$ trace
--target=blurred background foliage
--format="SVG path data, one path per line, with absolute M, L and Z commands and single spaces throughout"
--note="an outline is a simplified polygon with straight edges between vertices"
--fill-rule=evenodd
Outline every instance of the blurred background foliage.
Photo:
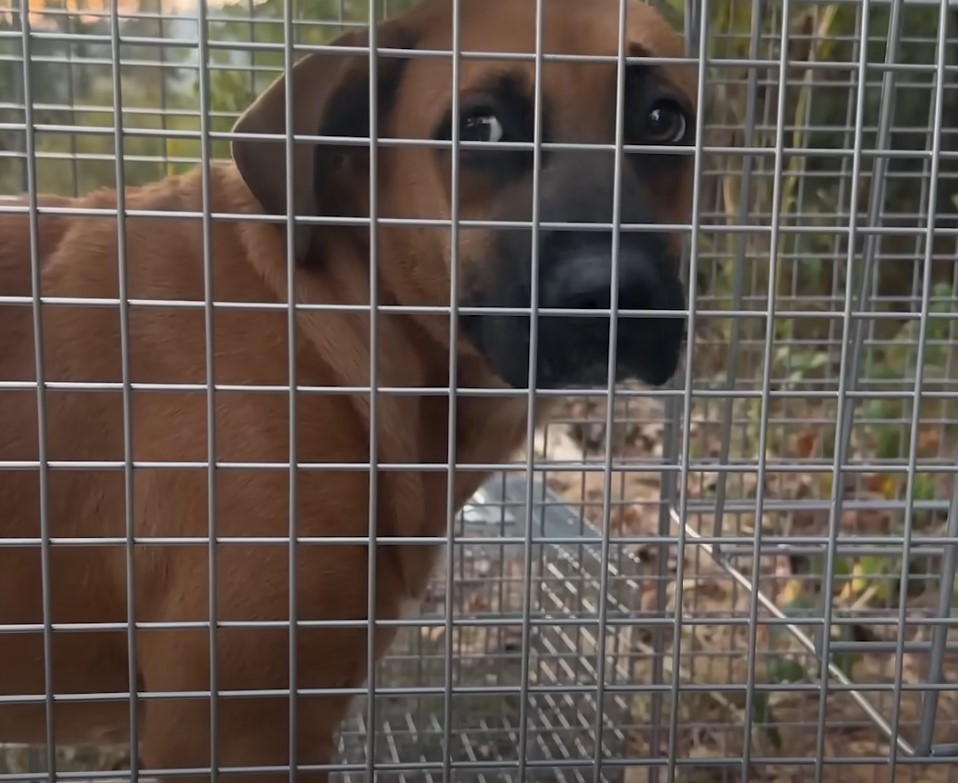
M 784 147 L 805 150 L 805 154 L 784 156 L 780 224 L 821 225 L 821 233 L 803 233 L 786 253 L 803 259 L 797 268 L 779 276 L 780 284 L 809 297 L 836 294 L 836 264 L 847 252 L 835 235 L 848 224 L 850 159 L 834 153 L 853 146 L 856 70 L 863 13 L 861 2 L 791 2 L 787 75 L 781 80 L 777 67 L 782 20 L 780 3 L 751 0 L 715 0 L 706 4 L 708 142 L 725 147 L 774 149 L 778 90 L 786 88 Z M 114 184 L 114 117 L 110 4 L 104 0 L 36 0 L 32 3 L 30 85 L 34 122 L 45 128 L 36 134 L 39 187 L 66 194 Z M 125 170 L 126 184 L 137 184 L 189 166 L 199 155 L 199 112 L 196 9 L 193 0 L 121 0 L 119 7 Z M 282 67 L 283 51 L 230 49 L 231 43 L 282 44 L 284 0 L 207 3 L 211 69 L 210 74 L 211 132 L 228 131 L 235 117 Z M 907 2 L 896 60 L 908 69 L 896 73 L 891 149 L 905 153 L 929 149 L 939 9 L 935 4 Z M 702 202 L 703 222 L 769 224 L 772 207 L 771 155 L 745 155 L 738 149 L 733 154 L 709 156 Z M 23 113 L 22 43 L 17 3 L 0 0 L 0 185 L 0 193 L 14 193 L 22 187 Z M 869 14 L 865 104 L 858 206 L 864 212 L 868 199 L 877 125 L 883 102 L 882 67 L 889 38 L 889 5 L 874 3 Z M 885 184 L 883 226 L 912 226 L 926 218 L 928 158 L 892 156 Z M 361 0 L 293 0 L 297 43 L 325 43 L 347 24 L 367 21 L 369 3 Z M 913 236 L 883 236 L 878 288 L 895 307 L 895 295 L 911 290 L 921 252 Z M 934 208 L 938 226 L 955 228 L 958 187 L 954 159 L 945 158 Z M 948 153 L 958 148 L 958 93 L 950 70 L 943 108 L 941 146 Z M 744 249 L 740 235 L 727 233 L 711 237 L 725 247 L 707 246 L 708 252 L 766 260 L 769 249 L 750 236 Z M 691 27 L 694 52 L 698 19 L 685 23 L 686 0 L 663 0 L 659 4 L 679 27 Z M 953 240 L 941 237 L 935 279 L 948 281 L 952 274 Z M 719 274 L 699 281 L 720 293 L 730 268 L 719 265 Z M 415 0 L 387 0 L 383 14 L 399 13 Z M 213 139 L 213 155 L 228 155 L 227 140 Z M 944 50 L 948 66 L 958 65 L 958 46 Z M 743 188 L 743 169 L 750 167 L 748 188 Z M 761 280 L 762 267 L 748 272 Z
M 911 154 L 931 150 L 940 7 L 934 2 L 903 2 L 892 96 L 883 89 L 886 55 L 892 36 L 890 3 L 871 3 L 867 21 L 860 2 L 791 2 L 788 29 L 788 69 L 783 80 L 778 71 L 783 25 L 781 3 L 728 0 L 707 3 L 707 53 L 713 62 L 707 70 L 707 143 L 736 148 L 729 156 L 714 155 L 709 168 L 718 176 L 706 193 L 702 211 L 741 225 L 743 213 L 752 225 L 770 225 L 772 209 L 773 159 L 743 154 L 741 147 L 775 150 L 778 94 L 784 87 L 784 147 L 802 152 L 784 155 L 780 225 L 820 226 L 823 231 L 792 237 L 793 248 L 778 248 L 786 264 L 801 263 L 795 274 L 781 274 L 779 282 L 793 294 L 835 296 L 835 270 L 827 260 L 844 259 L 848 251 L 835 234 L 849 225 L 851 156 L 834 154 L 855 147 L 855 117 L 862 25 L 867 24 L 865 86 L 860 145 L 863 152 L 856 207 L 863 225 L 868 205 L 881 107 L 891 105 L 891 132 L 880 223 L 886 230 L 881 242 L 877 295 L 892 308 L 913 295 L 923 249 L 910 234 L 895 235 L 894 227 L 923 227 L 931 208 L 938 228 L 955 228 L 958 179 L 954 158 L 942 157 L 935 205 L 927 204 L 930 158 Z M 958 93 L 954 67 L 958 62 L 958 47 L 953 46 L 958 8 L 950 10 L 951 42 L 944 48 L 945 80 L 939 139 L 943 153 L 954 153 L 958 147 Z M 954 239 L 946 235 L 936 238 L 934 279 L 950 281 L 954 275 Z M 664 4 L 678 25 L 684 20 L 684 0 L 667 0 Z M 743 211 L 743 170 L 750 166 L 751 181 Z M 735 235 L 724 235 L 730 248 L 736 243 Z M 747 67 L 745 60 L 760 61 L 759 67 Z
M 658 5 L 689 33 L 693 53 L 704 21 L 706 45 L 706 143 L 726 150 L 704 156 L 698 291 L 714 309 L 766 308 L 770 253 L 778 253 L 778 307 L 835 311 L 844 297 L 853 156 L 836 154 L 855 145 L 854 118 L 861 26 L 867 21 L 866 82 L 857 209 L 863 225 L 870 194 L 879 114 L 890 98 L 882 88 L 890 15 L 888 3 L 873 3 L 866 21 L 859 1 L 789 3 L 787 73 L 779 74 L 782 7 L 778 1 L 720 0 L 699 4 L 681 0 L 661 0 Z M 40 190 L 70 194 L 115 184 L 114 91 L 109 0 L 36 0 L 31 4 L 30 85 Z M 935 3 L 906 2 L 896 61 L 905 67 L 895 72 L 891 154 L 885 178 L 874 293 L 881 309 L 914 310 L 925 239 L 914 234 L 932 211 L 938 228 L 957 228 L 958 179 L 954 157 L 942 158 L 935 205 L 927 204 L 930 158 L 913 153 L 930 150 L 939 8 Z M 119 0 L 124 169 L 125 184 L 134 185 L 189 167 L 200 156 L 196 0 Z M 228 156 L 228 140 L 214 136 L 229 130 L 237 115 L 282 68 L 283 51 L 243 48 L 283 43 L 283 0 L 208 2 L 210 129 L 213 156 Z M 24 184 L 22 37 L 17 3 L 0 0 L 0 193 L 16 193 Z M 367 0 L 292 0 L 296 43 L 323 44 L 347 25 L 368 21 Z M 722 232 L 708 227 L 727 225 L 769 226 L 773 205 L 777 106 L 784 88 L 784 148 L 778 221 L 782 227 L 802 227 L 802 234 L 785 231 L 771 249 L 768 231 Z M 778 337 L 794 340 L 835 341 L 836 318 L 783 319 Z M 946 73 L 940 140 L 946 154 L 958 149 L 958 93 L 954 67 Z M 955 237 L 939 234 L 934 239 L 934 281 L 943 285 L 954 282 Z M 812 374 L 828 370 L 822 355 L 792 358 Z M 416 0 L 380 1 L 382 14 L 397 14 Z M 748 319 L 735 338 L 760 337 L 760 319 Z M 890 338 L 904 325 L 883 319 L 875 333 Z M 707 19 L 686 19 L 685 6 L 707 9 Z M 948 66 L 958 65 L 958 46 L 944 48 Z M 859 233 L 853 256 L 861 253 L 865 240 Z

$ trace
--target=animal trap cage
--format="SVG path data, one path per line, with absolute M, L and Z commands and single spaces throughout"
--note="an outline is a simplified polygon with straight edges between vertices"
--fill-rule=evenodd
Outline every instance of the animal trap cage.
M 606 685 L 629 684 L 633 623 L 637 605 L 640 560 L 624 547 L 614 547 L 603 559 L 600 533 L 574 513 L 546 487 L 536 483 L 529 516 L 528 488 L 521 476 L 501 476 L 480 490 L 459 516 L 463 544 L 455 550 L 453 590 L 457 621 L 453 630 L 451 675 L 447 681 L 444 619 L 445 579 L 435 579 L 423 613 L 438 624 L 409 628 L 384 658 L 380 683 L 387 688 L 410 689 L 408 698 L 383 696 L 375 732 L 368 732 L 363 711 L 343 733 L 340 752 L 365 770 L 370 734 L 377 735 L 376 756 L 385 769 L 413 764 L 416 779 L 441 780 L 443 757 L 462 765 L 455 773 L 456 780 L 488 781 L 509 779 L 519 743 L 522 698 L 526 698 L 528 780 L 569 781 L 592 779 L 592 768 L 581 763 L 596 756 L 596 738 L 601 736 L 603 758 L 626 758 L 632 719 L 631 694 L 611 691 L 599 702 L 597 660 L 600 648 L 595 619 L 602 594 L 606 596 L 607 616 L 620 621 L 601 630 L 605 634 Z M 525 584 L 530 584 L 528 670 L 523 677 L 522 632 Z M 447 735 L 443 715 L 447 687 L 460 693 L 453 697 L 454 731 Z M 526 579 L 524 543 L 496 543 L 496 538 L 519 542 L 531 538 L 530 575 Z M 622 780 L 623 769 L 612 767 L 602 772 L 602 780 Z M 408 770 L 395 773 L 396 780 L 410 779 Z
M 958 782 L 958 652 L 955 627 L 958 532 L 956 336 L 958 304 L 958 3 L 933 0 L 663 0 L 658 4 L 685 31 L 690 57 L 702 63 L 703 128 L 696 149 L 695 213 L 689 232 L 690 339 L 688 364 L 665 392 L 628 388 L 574 397 L 533 442 L 532 476 L 512 469 L 492 479 L 459 515 L 451 568 L 438 571 L 421 619 L 410 621 L 379 666 L 372 725 L 364 707 L 343 726 L 339 739 L 342 780 L 366 780 L 371 751 L 378 780 L 532 781 L 899 781 Z M 209 140 L 216 153 L 239 110 L 279 71 L 285 14 L 303 43 L 321 43 L 347 25 L 366 22 L 370 4 L 351 0 L 243 0 L 205 3 L 209 62 L 198 61 L 199 17 L 194 0 L 71 0 L 23 3 L 0 0 L 0 194 L 22 191 L 27 133 L 32 134 L 38 189 L 71 195 L 114 183 L 114 119 L 122 120 L 127 184 L 140 183 L 199 162 L 201 105 L 193 88 L 203 67 L 210 74 Z M 63 749 L 56 771 L 65 780 L 87 771 L 123 769 L 123 752 Z M 43 753 L 12 746 L 0 752 L 0 781 L 47 780 Z M 375 7 L 387 15 L 407 8 L 407 0 L 389 0 Z M 122 71 L 122 102 L 113 94 L 114 67 Z

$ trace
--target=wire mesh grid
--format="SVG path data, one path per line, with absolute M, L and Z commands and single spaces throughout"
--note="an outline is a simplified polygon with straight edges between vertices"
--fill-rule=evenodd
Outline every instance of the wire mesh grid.
M 621 758 L 627 750 L 631 711 L 627 694 L 610 694 L 599 712 L 595 693 L 597 637 L 595 629 L 583 623 L 599 606 L 600 574 L 605 567 L 610 573 L 608 596 L 613 613 L 621 619 L 634 616 L 641 561 L 624 551 L 613 552 L 613 559 L 604 564 L 596 541 L 576 541 L 585 534 L 596 537 L 597 531 L 570 512 L 559 499 L 540 486 L 540 501 L 533 516 L 531 531 L 540 542 L 533 549 L 533 614 L 537 617 L 530 652 L 529 687 L 537 692 L 530 696 L 528 759 L 546 767 L 529 771 L 528 779 L 585 780 L 589 774 L 576 763 L 595 755 L 595 720 L 602 719 L 602 754 Z M 455 774 L 461 780 L 496 780 L 515 762 L 519 715 L 515 690 L 521 679 L 522 546 L 478 542 L 457 550 L 454 590 L 457 615 L 473 618 L 454 630 L 455 659 L 452 686 L 461 691 L 453 705 L 457 735 L 448 753 L 465 767 Z M 380 682 L 414 691 L 410 697 L 397 697 L 380 709 L 379 737 L 381 761 L 399 768 L 415 760 L 426 769 L 425 778 L 441 779 L 444 729 L 441 723 L 442 693 L 424 697 L 415 692 L 444 682 L 443 625 L 412 629 L 384 661 Z M 522 479 L 503 477 L 482 489 L 461 515 L 459 535 L 488 542 L 491 531 L 516 540 L 527 534 L 526 485 Z M 632 624 L 624 624 L 607 630 L 608 682 L 629 683 Z M 362 716 L 342 734 L 341 750 L 345 759 L 354 754 L 361 764 L 365 750 Z M 441 622 L 445 583 L 437 579 L 427 599 L 424 615 Z M 603 778 L 618 779 L 614 771 Z
M 918 780 L 958 781 L 958 663 L 953 638 L 958 511 L 955 476 L 955 355 L 958 115 L 958 6 L 933 0 L 822 2 L 726 0 L 698 3 L 669 0 L 658 5 L 686 35 L 689 55 L 703 65 L 687 284 L 690 301 L 688 361 L 666 391 L 631 386 L 568 397 L 509 470 L 500 470 L 454 519 L 447 565 L 434 575 L 425 605 L 375 667 L 375 697 L 343 725 L 338 744 L 342 779 L 425 780 Z M 0 5 L 0 192 L 82 194 L 95 188 L 142 184 L 228 153 L 228 131 L 240 113 L 291 60 L 293 43 L 316 46 L 369 19 L 370 3 L 328 0 L 194 4 L 188 0 L 70 1 Z M 27 780 L 138 766 L 123 748 L 37 750 L 12 745 L 0 755 L 0 780 Z M 412 3 L 386 0 L 383 17 L 403 12 Z M 3 700 L 58 697 L 47 694 L 1 693 Z M 0 308 L 22 303 L 0 290 Z

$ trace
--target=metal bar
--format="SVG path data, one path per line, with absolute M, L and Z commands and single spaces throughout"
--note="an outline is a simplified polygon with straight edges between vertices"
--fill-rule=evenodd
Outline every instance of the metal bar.
M 958 481 L 954 481 L 948 516 L 948 524 L 946 534 L 952 541 L 945 546 L 942 558 L 938 603 L 936 613 L 938 618 L 944 621 L 951 619 L 955 613 L 954 596 L 958 566 Z M 919 734 L 915 744 L 915 755 L 922 757 L 932 754 L 939 697 L 939 689 L 930 687 L 922 699 Z M 931 632 L 931 640 L 928 664 L 928 686 L 945 686 L 944 667 L 944 658 L 947 647 L 947 639 L 950 626 L 946 624 L 935 624 Z
M 69 71 L 67 100 L 70 107 L 70 113 L 73 124 L 77 124 L 75 89 L 74 59 L 73 45 L 70 41 L 67 48 L 68 67 Z M 79 195 L 80 189 L 80 180 L 78 167 L 79 163 L 76 135 L 70 135 L 70 155 L 72 156 L 73 190 L 74 195 Z M 69 17 L 68 21 L 70 34 L 73 32 L 73 17 Z M 161 102 L 166 105 L 165 99 Z
M 465 60 L 489 60 L 505 62 L 534 62 L 535 56 L 527 53 L 463 50 L 460 55 Z M 249 42 L 224 42 L 210 40 L 209 49 L 234 51 L 238 50 L 280 53 L 284 50 L 284 44 Z M 543 56 L 543 62 L 615 63 L 616 55 L 550 53 Z M 408 57 L 412 59 L 449 58 L 453 52 L 446 49 L 418 49 L 414 51 L 383 47 L 379 53 L 385 57 Z M 197 45 L 193 39 L 169 39 L 123 37 L 122 42 L 129 45 L 145 46 L 150 45 L 192 49 Z M 871 66 L 880 73 L 891 71 L 918 74 L 933 74 L 936 66 L 904 63 L 887 64 L 875 63 Z M 695 64 L 695 58 L 654 56 L 650 55 L 630 56 L 625 59 L 628 64 L 642 62 L 661 65 L 678 64 Z M 776 63 L 773 59 L 753 61 L 745 58 L 715 58 L 711 62 L 716 67 L 772 67 Z M 832 71 L 848 70 L 848 64 L 840 61 L 823 60 L 805 63 L 811 70 Z M 334 53 L 330 44 L 294 44 L 293 49 L 297 55 L 315 52 Z M 163 69 L 173 69 L 180 67 L 170 61 L 165 63 L 130 58 L 126 63 L 131 66 L 147 66 Z M 39 40 L 69 40 L 69 36 L 39 32 L 34 35 Z M 92 43 L 109 44 L 109 36 L 88 35 L 76 36 Z M 38 55 L 35 62 L 48 63 L 63 63 L 65 58 L 52 55 Z M 247 66 L 232 65 L 216 65 L 212 70 L 246 71 Z M 282 67 L 260 66 L 257 71 L 275 76 L 282 72 Z M 110 63 L 106 58 L 86 57 L 78 62 L 104 65 Z M 365 53 L 365 47 L 342 47 L 344 53 Z M 958 65 L 945 65 L 945 71 L 950 74 L 958 71 Z M 17 36 L 0 31 L 0 40 Z M 9 56 L 0 56 L 0 61 L 17 61 Z M 269 24 L 269 20 L 259 20 L 260 24 Z M 892 4 L 898 0 L 886 0 Z
M 863 100 L 865 77 L 869 64 L 867 60 L 867 34 L 869 23 L 870 0 L 864 0 L 859 65 L 859 99 L 862 103 L 856 115 L 856 142 L 853 152 L 853 182 L 849 208 L 847 273 L 846 278 L 846 319 L 843 334 L 841 391 L 857 388 L 864 335 L 863 323 L 847 319 L 853 282 L 854 248 L 856 233 L 864 237 L 863 262 L 856 309 L 866 312 L 869 306 L 880 237 L 866 234 L 863 228 L 857 226 L 858 163 L 863 155 L 861 139 L 861 119 L 864 115 Z M 896 88 L 893 71 L 887 70 L 883 76 L 878 135 L 875 149 L 890 150 L 890 136 L 894 112 Z M 888 157 L 876 157 L 873 161 L 866 226 L 878 225 L 884 200 Z M 855 405 L 845 403 L 840 395 L 834 450 L 836 462 L 845 462 L 855 415 Z M 893 0 L 888 29 L 888 43 L 885 55 L 886 64 L 897 60 L 902 24 L 902 0 Z M 829 529 L 836 531 L 841 517 L 844 499 L 841 476 L 839 471 L 834 477 L 832 491 L 833 510 L 829 520 Z M 820 604 L 821 611 L 830 619 L 832 594 L 830 581 L 826 581 Z M 816 650 L 823 661 L 827 655 L 828 639 L 820 633 L 816 638 Z M 824 714 L 826 687 L 822 695 L 820 714 Z
M 850 440 L 854 403 L 849 404 L 845 391 L 849 386 L 854 387 L 858 371 L 857 362 L 862 343 L 862 334 L 858 323 L 846 318 L 843 324 L 840 367 L 845 368 L 851 363 L 851 369 L 840 376 L 837 418 L 839 423 L 835 435 L 832 489 L 832 500 L 836 507 L 829 514 L 829 540 L 826 552 L 825 574 L 834 574 L 838 529 L 841 517 L 840 506 L 844 493 L 840 464 L 845 461 L 844 454 Z M 865 77 L 867 70 L 867 38 L 869 26 L 869 0 L 864 0 L 861 25 L 861 41 L 859 47 L 859 84 L 856 94 L 856 126 L 850 195 L 845 293 L 845 315 L 852 307 L 855 243 L 857 220 L 858 189 L 860 178 L 861 123 L 865 107 Z M 822 669 L 829 665 L 833 606 L 833 580 L 826 578 L 821 593 L 820 609 L 823 619 L 822 627 L 815 629 L 816 652 Z M 819 783 L 824 773 L 828 677 L 822 677 L 818 708 L 815 779 Z M 860 296 L 862 310 L 867 302 L 867 287 L 863 281 Z M 876 189 L 875 179 L 873 175 L 872 192 Z
M 543 55 L 543 0 L 535 0 L 535 45 L 534 92 L 531 241 L 530 302 L 531 311 L 529 321 L 528 388 L 526 434 L 527 451 L 526 466 L 526 516 L 531 519 L 533 499 L 532 484 L 535 461 L 535 450 L 532 446 L 535 436 L 535 403 L 537 372 L 539 286 L 539 257 L 541 214 L 541 172 L 543 124 L 543 92 L 542 77 Z M 521 648 L 522 654 L 518 741 L 517 746 L 519 779 L 524 780 L 528 763 L 529 707 L 529 667 L 531 626 L 529 621 L 532 597 L 532 525 L 526 528 L 523 561 L 523 612 L 521 634 Z
M 34 332 L 34 352 L 37 400 L 39 509 L 42 606 L 43 661 L 46 758 L 46 779 L 53 783 L 57 776 L 56 742 L 54 709 L 55 697 L 52 638 L 50 517 L 49 478 L 47 451 L 47 415 L 45 391 L 44 347 L 42 307 L 40 297 L 42 286 L 42 261 L 39 248 L 38 202 L 35 142 L 33 132 L 25 133 L 26 193 L 30 209 L 28 221 L 32 303 L 32 325 Z M 32 104 L 31 43 L 30 9 L 28 0 L 19 0 L 19 14 L 21 41 L 24 112 L 26 127 L 32 127 L 34 117 Z
M 369 247 L 369 371 L 371 392 L 369 399 L 369 474 L 367 608 L 368 629 L 367 650 L 367 780 L 376 780 L 376 734 L 377 730 L 376 687 L 376 664 L 377 554 L 376 537 L 378 530 L 379 499 L 378 494 L 378 443 L 379 439 L 378 390 L 379 266 L 379 152 L 376 140 L 379 134 L 378 63 L 378 31 L 377 0 L 368 0 L 369 127 L 370 141 L 369 152 L 370 224 Z
M 443 711 L 443 762 L 442 777 L 443 783 L 452 781 L 451 755 L 453 710 L 453 630 L 455 563 L 456 479 L 457 404 L 456 390 L 458 370 L 457 352 L 459 319 L 456 307 L 459 288 L 459 257 L 460 171 L 460 81 L 461 61 L 457 54 L 461 43 L 461 11 L 459 3 L 453 3 L 452 10 L 451 115 L 453 119 L 451 126 L 452 152 L 450 166 L 450 273 L 449 300 L 450 304 L 447 441 L 448 468 L 446 494 L 446 515 L 447 533 L 445 601 L 446 626 L 444 640 L 444 681 L 445 687 Z
M 111 75 L 114 112 L 114 139 L 117 216 L 116 230 L 118 277 L 122 395 L 124 506 L 124 523 L 126 534 L 125 562 L 127 617 L 127 673 L 131 694 L 137 690 L 138 664 L 135 625 L 136 585 L 135 581 L 136 569 L 134 543 L 135 535 L 133 470 L 132 399 L 130 368 L 130 342 L 129 305 L 127 300 L 128 270 L 124 183 L 125 179 L 123 111 L 122 64 L 120 44 L 120 22 L 117 3 L 112 3 L 110 24 L 112 64 Z M 129 702 L 129 732 L 131 748 L 138 746 L 139 726 L 137 699 L 132 694 Z M 130 758 L 131 775 L 135 781 L 138 775 L 138 763 L 136 751 L 131 750 Z
M 761 591 L 741 572 L 724 561 L 724 557 L 715 559 L 716 564 L 723 568 L 738 584 L 756 595 L 758 603 L 774 617 L 782 621 L 785 628 L 807 652 L 815 654 L 815 643 L 793 622 Z M 887 737 L 892 738 L 892 728 L 882 715 L 861 693 L 856 686 L 839 667 L 829 661 L 826 666 L 827 673 L 847 688 L 847 692 L 881 732 Z M 711 555 L 713 551 L 712 545 L 702 541 L 699 535 L 692 529 L 687 527 L 686 535 Z M 895 741 L 901 751 L 907 756 L 914 756 L 914 750 L 908 742 L 898 736 Z M 818 768 L 822 759 L 822 753 L 817 753 L 815 758 L 807 761 Z M 673 514 L 674 523 L 681 527 L 682 523 L 677 515 Z M 785 690 L 783 684 L 775 684 L 774 690 Z M 830 759 L 829 763 L 838 763 L 841 759 Z M 823 677 L 819 688 L 823 686 L 826 679 Z M 776 763 L 785 763 L 780 759 L 776 759 Z M 753 757 L 753 764 L 758 762 Z
M 756 586 L 761 574 L 764 504 L 765 499 L 771 374 L 775 337 L 775 308 L 780 266 L 779 251 L 783 181 L 783 155 L 786 100 L 788 93 L 784 83 L 789 63 L 788 56 L 789 16 L 790 0 L 782 0 L 782 15 L 779 43 L 780 57 L 778 69 L 781 85 L 778 91 L 776 106 L 775 158 L 772 187 L 771 232 L 769 244 L 769 269 L 767 285 L 765 336 L 763 352 L 762 391 L 757 452 L 757 473 L 751 582 Z M 758 622 L 758 608 L 757 593 L 752 590 L 749 608 L 749 628 L 746 649 L 747 686 L 745 707 L 746 725 L 744 736 L 741 774 L 743 778 L 748 778 L 751 766 L 752 744 L 752 717 L 755 705 L 754 701 Z
M 594 722 L 594 756 L 593 783 L 602 783 L 602 744 L 606 667 L 607 611 L 608 607 L 611 512 L 613 433 L 615 414 L 615 389 L 617 369 L 618 305 L 621 236 L 618 229 L 622 208 L 622 178 L 625 117 L 625 66 L 627 5 L 626 0 L 618 0 L 618 38 L 617 43 L 619 59 L 616 70 L 615 117 L 615 144 L 613 186 L 610 299 L 609 340 L 605 410 L 605 446 L 602 494 L 602 523 L 601 564 L 597 614 L 598 624 L 596 647 L 596 716 Z
M 217 483 L 216 462 L 216 406 L 214 325 L 212 255 L 212 201 L 210 175 L 211 145 L 209 133 L 211 95 L 209 79 L 209 25 L 207 3 L 197 3 L 198 47 L 198 94 L 200 106 L 200 128 L 202 224 L 202 234 L 206 387 L 207 491 L 208 559 L 209 668 L 210 688 L 210 783 L 217 783 L 219 776 L 219 666 L 217 629 L 218 617 L 217 519 L 216 514 Z M 165 89 L 166 81 L 165 74 L 161 72 L 161 83 Z
M 285 174 L 286 182 L 285 202 L 286 206 L 285 225 L 287 287 L 287 369 L 289 377 L 288 406 L 289 463 L 288 468 L 288 567 L 289 611 L 288 650 L 289 683 L 288 732 L 289 782 L 295 783 L 298 768 L 299 746 L 297 732 L 298 676 L 298 596 L 296 575 L 298 567 L 297 546 L 298 496 L 298 454 L 296 372 L 296 228 L 294 181 L 296 174 L 293 142 L 294 118 L 292 72 L 294 63 L 292 46 L 294 37 L 293 16 L 293 0 L 283 0 L 284 85 Z
M 704 129 L 700 121 L 695 130 L 694 176 L 692 192 L 690 253 L 688 283 L 689 312 L 687 333 L 694 336 L 696 324 L 696 297 L 698 277 L 699 239 L 698 235 L 701 194 L 701 166 Z M 679 459 L 680 470 L 679 485 L 679 516 L 684 522 L 687 517 L 690 450 L 690 430 L 693 368 L 691 351 L 686 351 L 682 408 L 682 435 Z M 672 643 L 673 660 L 679 660 L 681 656 L 683 613 L 683 593 L 685 542 L 686 527 L 684 523 L 679 529 L 676 551 L 677 555 L 673 612 L 674 624 Z M 670 697 L 667 783 L 675 783 L 676 767 L 676 752 L 680 690 L 679 667 L 675 666 L 673 670 Z M 706 70 L 708 66 L 709 16 L 703 12 L 697 27 L 698 42 L 697 107 L 705 106 Z
M 915 475 L 919 449 L 918 440 L 921 430 L 921 405 L 925 369 L 924 352 L 927 340 L 929 303 L 932 286 L 932 257 L 935 234 L 942 134 L 947 33 L 949 22 L 948 6 L 943 1 L 940 6 L 936 53 L 938 66 L 934 95 L 934 112 L 928 196 L 928 208 L 923 265 L 922 297 L 914 374 L 914 400 L 912 408 L 908 453 L 908 469 L 905 488 L 904 533 L 905 540 L 901 555 L 897 641 L 894 678 L 895 692 L 890 720 L 892 731 L 889 753 L 888 782 L 894 783 L 899 749 L 895 741 L 900 733 L 901 700 L 904 671 L 904 658 L 905 634 L 908 623 L 908 591 L 911 566 L 911 549 L 914 520 Z
M 31 33 L 28 21 L 24 24 L 21 9 L 21 4 L 17 3 L 11 10 L 12 31 L 21 38 L 21 57 L 19 61 L 20 79 L 13 78 L 14 108 L 24 107 L 24 135 L 17 134 L 15 144 L 15 155 L 23 160 L 20 189 L 24 194 L 30 190 L 30 183 L 35 181 L 35 174 L 31 174 L 29 157 L 33 156 L 35 166 L 37 152 L 34 145 L 28 138 L 27 127 L 31 125 L 28 115 L 32 120 L 34 108 L 31 89 L 27 86 L 30 79 L 30 60 L 28 56 L 29 46 L 23 48 Z
M 747 234 L 741 233 L 736 236 L 735 267 L 732 296 L 732 309 L 740 310 L 744 295 L 744 277 L 747 249 Z M 758 69 L 752 67 L 749 71 L 746 101 L 744 143 L 748 146 L 753 146 L 755 135 Z M 741 319 L 734 318 L 731 323 L 726 364 L 726 388 L 730 391 L 735 387 L 741 335 Z M 740 226 L 748 222 L 753 168 L 751 156 L 743 156 L 737 221 Z M 732 433 L 734 397 L 730 396 L 725 401 L 720 437 L 719 462 L 727 463 L 730 456 Z M 757 59 L 762 19 L 762 6 L 759 0 L 752 0 L 749 51 L 750 59 Z M 724 523 L 727 481 L 726 474 L 721 474 L 716 490 L 714 531 L 716 537 L 721 535 Z

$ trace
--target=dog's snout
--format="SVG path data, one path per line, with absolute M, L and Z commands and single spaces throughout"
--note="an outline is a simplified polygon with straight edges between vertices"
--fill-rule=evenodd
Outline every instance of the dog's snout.
M 611 310 L 613 289 L 617 289 L 618 309 L 656 309 L 657 290 L 663 285 L 656 278 L 652 262 L 633 253 L 620 253 L 618 269 L 614 268 L 610 252 L 573 253 L 556 261 L 554 272 L 546 274 L 543 299 L 546 306 L 565 309 L 582 310 Z M 617 275 L 617 284 L 613 284 L 613 275 Z
M 622 178 L 621 209 L 613 216 L 613 171 L 602 164 L 587 168 L 579 156 L 556 157 L 543 171 L 540 220 L 550 226 L 541 228 L 534 258 L 530 252 L 532 245 L 528 231 L 505 229 L 498 233 L 495 244 L 496 265 L 506 281 L 519 270 L 520 280 L 512 288 L 510 302 L 525 308 L 533 303 L 539 311 L 535 350 L 537 365 L 536 383 L 545 387 L 577 387 L 608 382 L 610 353 L 615 355 L 615 380 L 637 379 L 654 386 L 667 382 L 677 369 L 685 334 L 684 289 L 677 274 L 675 254 L 667 234 L 657 227 L 647 192 L 633 173 Z M 533 350 L 529 320 L 506 316 L 464 319 L 464 327 L 504 380 L 517 387 L 528 379 L 528 357 Z M 525 192 L 516 191 L 497 208 L 505 215 L 524 214 Z M 495 296 L 488 286 L 468 301 L 480 304 Z M 616 299 L 615 346 L 610 346 L 613 291 Z M 616 243 L 610 224 L 616 217 L 622 227 Z M 538 282 L 536 302 L 531 302 L 532 279 Z
M 685 331 L 685 319 L 675 312 L 684 310 L 684 293 L 665 243 L 657 234 L 639 233 L 621 239 L 617 262 L 613 264 L 612 242 L 596 232 L 584 232 L 559 241 L 552 237 L 544 245 L 543 267 L 540 271 L 542 297 L 539 304 L 549 309 L 576 310 L 581 312 L 546 319 L 567 357 L 573 357 L 580 370 L 583 378 L 598 377 L 607 372 L 609 322 L 614 290 L 616 294 L 617 337 L 616 344 L 617 378 L 636 377 L 654 385 L 665 383 L 676 370 Z M 548 364 L 555 366 L 563 361 L 554 356 Z M 580 311 L 596 311 L 594 318 Z
M 612 287 L 612 272 L 611 265 L 603 253 L 573 253 L 554 261 L 554 270 L 544 273 L 543 302 L 547 307 L 569 309 L 606 309 L 610 307 Z

